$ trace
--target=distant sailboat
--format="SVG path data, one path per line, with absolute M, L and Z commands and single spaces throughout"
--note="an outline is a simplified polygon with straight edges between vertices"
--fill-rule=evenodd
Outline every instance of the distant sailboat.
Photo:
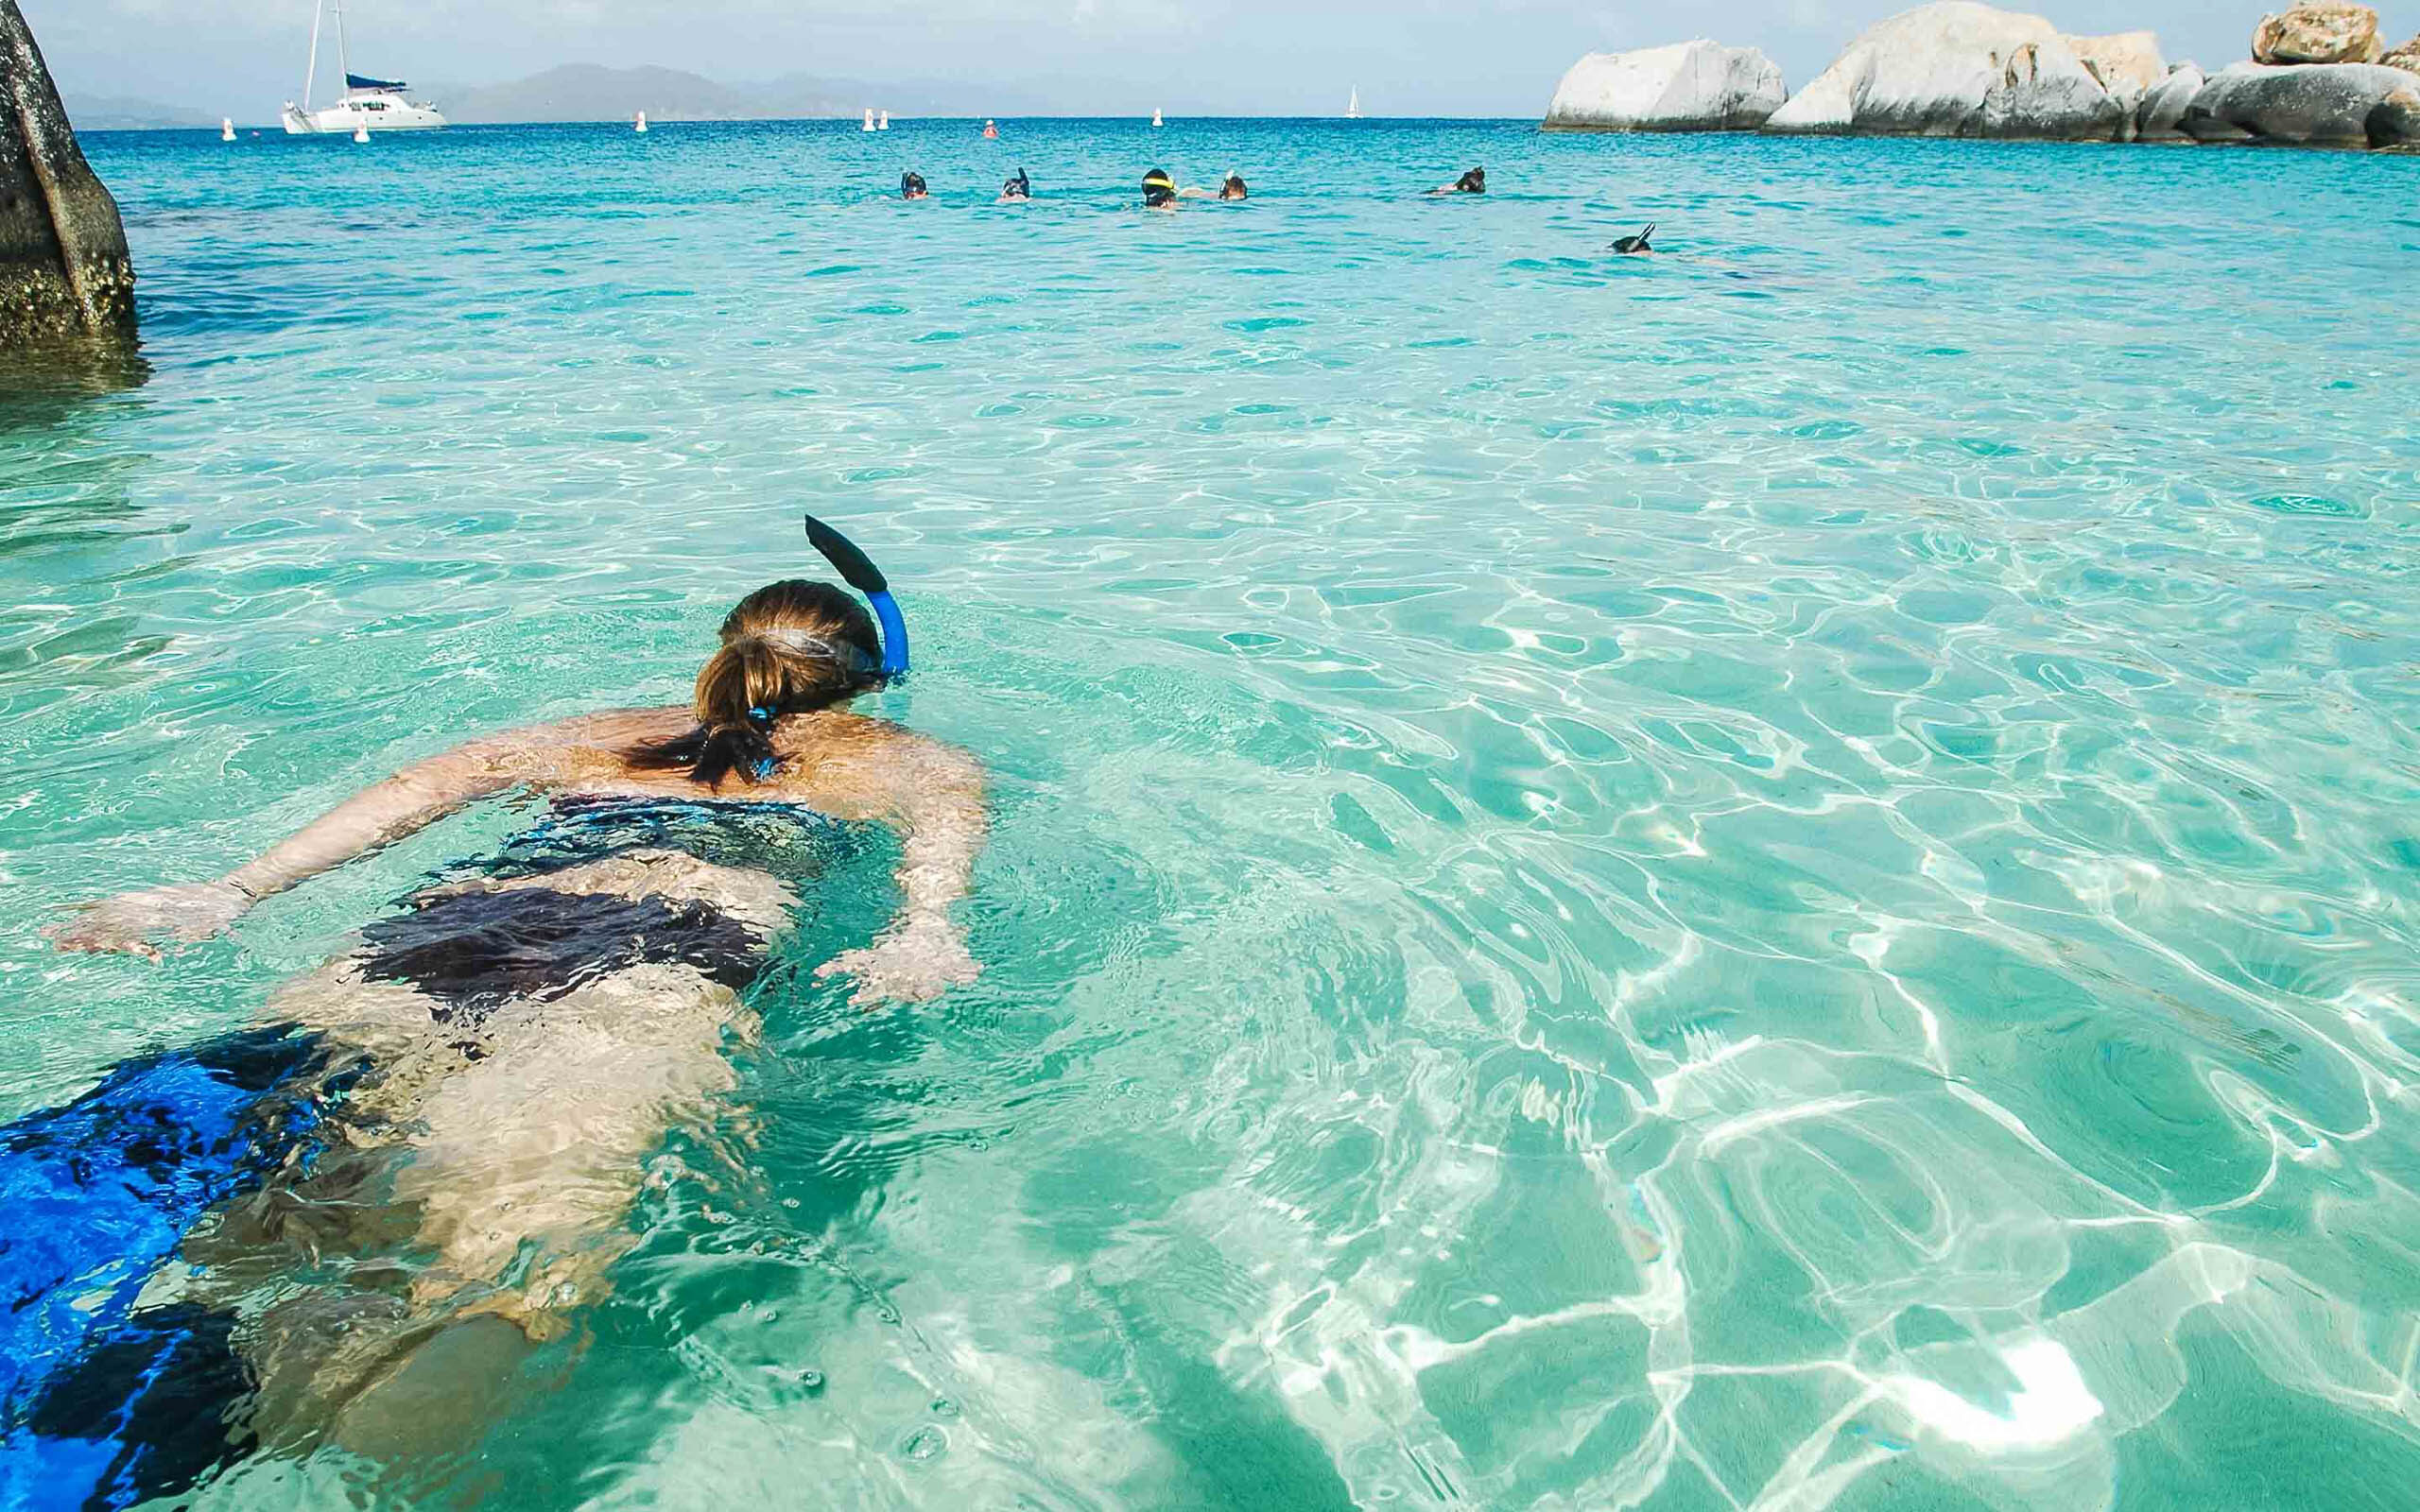
M 647 114 L 644 111 L 639 111 L 636 115 L 634 123 L 635 133 L 644 134 L 648 130 L 648 124 Z
M 887 130 L 890 129 L 890 112 L 886 110 L 880 112 L 877 125 L 877 130 Z
M 232 118 L 222 118 L 222 126 L 221 140 L 227 142 L 233 142 L 236 140 L 236 134 L 232 122 Z
M 288 100 L 282 114 L 284 129 L 290 134 L 353 132 L 358 141 L 371 127 L 383 130 L 443 129 L 446 119 L 429 103 L 409 101 L 404 82 L 356 75 L 351 72 L 342 3 L 319 0 L 315 13 L 305 83 L 301 105 Z M 333 105 L 314 111 L 310 102 L 316 77 L 323 16 L 332 8 L 335 15 L 338 55 L 347 91 Z
M 1160 109 L 1155 108 L 1151 122 L 1152 128 L 1163 128 L 1165 124 L 1163 113 Z
M 1359 105 L 1357 86 L 1353 88 L 1345 115 L 1347 119 L 1360 119 L 1362 114 Z
M 861 129 L 865 132 L 873 132 L 877 129 L 875 122 L 875 111 L 872 108 L 865 108 Z

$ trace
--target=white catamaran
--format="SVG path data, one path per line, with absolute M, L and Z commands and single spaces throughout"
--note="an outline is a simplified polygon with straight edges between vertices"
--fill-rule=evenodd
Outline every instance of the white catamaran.
M 287 101 L 281 117 L 288 134 L 341 133 L 441 129 L 448 122 L 431 104 L 407 100 L 406 83 L 356 75 L 351 72 L 341 0 L 319 0 L 315 12 L 309 59 L 302 104 Z M 323 16 L 331 9 L 335 13 L 339 60 L 346 85 L 345 92 L 334 104 L 315 111 L 311 104 Z

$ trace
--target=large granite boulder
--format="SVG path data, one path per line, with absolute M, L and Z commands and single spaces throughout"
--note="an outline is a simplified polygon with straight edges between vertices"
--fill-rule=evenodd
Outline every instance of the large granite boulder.
M 2146 30 L 2101 36 L 2066 36 L 2062 39 L 2088 71 L 2114 94 L 2123 90 L 2138 97 L 2160 86 L 2170 74 L 2154 32 Z
M 2132 99 L 2115 96 L 2049 22 L 2039 17 L 2005 11 L 1968 0 L 1942 0 L 1882 22 L 1860 36 L 1826 71 L 1768 119 L 1767 130 L 1782 132 L 2114 140 L 2132 131 Z
M 2371 8 L 2337 0 L 2306 0 L 2286 11 L 2264 16 L 2255 30 L 2252 46 L 2254 61 L 2267 65 L 2360 63 L 2377 62 L 2383 55 L 2377 12 Z
M 2163 81 L 2146 94 L 2137 109 L 2135 139 L 2146 142 L 2172 142 L 2191 140 L 2183 129 L 2183 122 L 2189 108 L 2208 80 L 2197 64 L 2187 62 L 2177 65 Z
M 1730 47 L 1703 39 L 1670 46 L 1625 53 L 1591 54 L 1581 59 L 1561 79 L 1543 125 L 1549 129 L 1620 131 L 1694 131 L 1750 130 L 1761 126 L 1788 98 L 1782 72 L 1758 49 Z
M 2416 36 L 2410 41 L 2385 53 L 2378 61 L 2384 65 L 2420 74 L 2420 36 Z
M 2210 79 L 2194 99 L 2181 124 L 2187 132 L 2203 141 L 2257 140 L 2298 145 L 2340 146 L 2402 146 L 2420 143 L 2420 76 L 2371 63 L 2271 67 L 2250 62 L 2234 65 Z
M 0 0 L 0 348 L 74 336 L 128 337 L 134 330 L 133 270 L 117 207 L 82 155 L 50 76 L 16 0 Z
M 2169 73 L 2154 32 L 2138 31 L 2099 37 L 2068 35 L 2061 39 L 2083 65 L 2118 105 L 2121 113 L 2114 136 L 2119 140 L 2134 140 L 2143 97 L 2163 81 Z

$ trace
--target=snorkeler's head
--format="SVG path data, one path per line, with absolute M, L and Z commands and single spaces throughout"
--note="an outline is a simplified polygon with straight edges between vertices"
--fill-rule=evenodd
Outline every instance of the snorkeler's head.
M 752 782 L 770 773 L 773 753 L 769 732 L 778 716 L 825 709 L 884 685 L 881 641 L 873 617 L 858 597 L 833 584 L 790 578 L 758 589 L 734 608 L 721 626 L 721 645 L 698 675 L 692 691 L 698 731 L 662 749 L 677 765 L 689 765 L 692 779 L 713 787 L 734 770 Z
M 1248 188 L 1244 180 L 1236 173 L 1230 171 L 1224 178 L 1220 194 L 1221 199 L 1239 200 L 1248 198 Z
M 1483 167 L 1475 166 L 1463 174 L 1455 184 L 1456 191 L 1461 193 L 1482 194 L 1486 192 L 1485 174 Z
M 1030 182 L 1025 170 L 1021 166 L 1014 176 L 1005 181 L 1001 192 L 1004 198 L 1022 199 L 1030 198 Z
M 925 197 L 927 193 L 926 181 L 922 175 L 912 170 L 902 174 L 901 190 L 903 198 L 911 199 Z
M 1167 171 L 1155 168 L 1147 174 L 1141 184 L 1145 207 L 1157 208 L 1170 204 L 1175 200 L 1177 192 L 1175 182 Z

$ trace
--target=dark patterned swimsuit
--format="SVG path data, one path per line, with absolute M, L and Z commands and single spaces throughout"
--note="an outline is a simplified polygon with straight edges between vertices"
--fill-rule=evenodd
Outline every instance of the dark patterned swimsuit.
M 507 1000 L 556 998 L 605 975 L 648 964 L 686 965 L 734 990 L 747 988 L 765 964 L 766 942 L 759 933 L 704 900 L 629 897 L 525 885 L 504 890 L 447 894 L 364 929 L 366 978 L 409 983 L 439 1002 L 439 1022 L 474 1026 Z M 844 828 L 813 813 L 786 807 L 704 799 L 571 799 L 557 801 L 548 816 L 475 869 L 494 880 L 526 880 L 636 850 L 676 850 L 716 865 L 793 878 L 820 871 L 844 842 Z

